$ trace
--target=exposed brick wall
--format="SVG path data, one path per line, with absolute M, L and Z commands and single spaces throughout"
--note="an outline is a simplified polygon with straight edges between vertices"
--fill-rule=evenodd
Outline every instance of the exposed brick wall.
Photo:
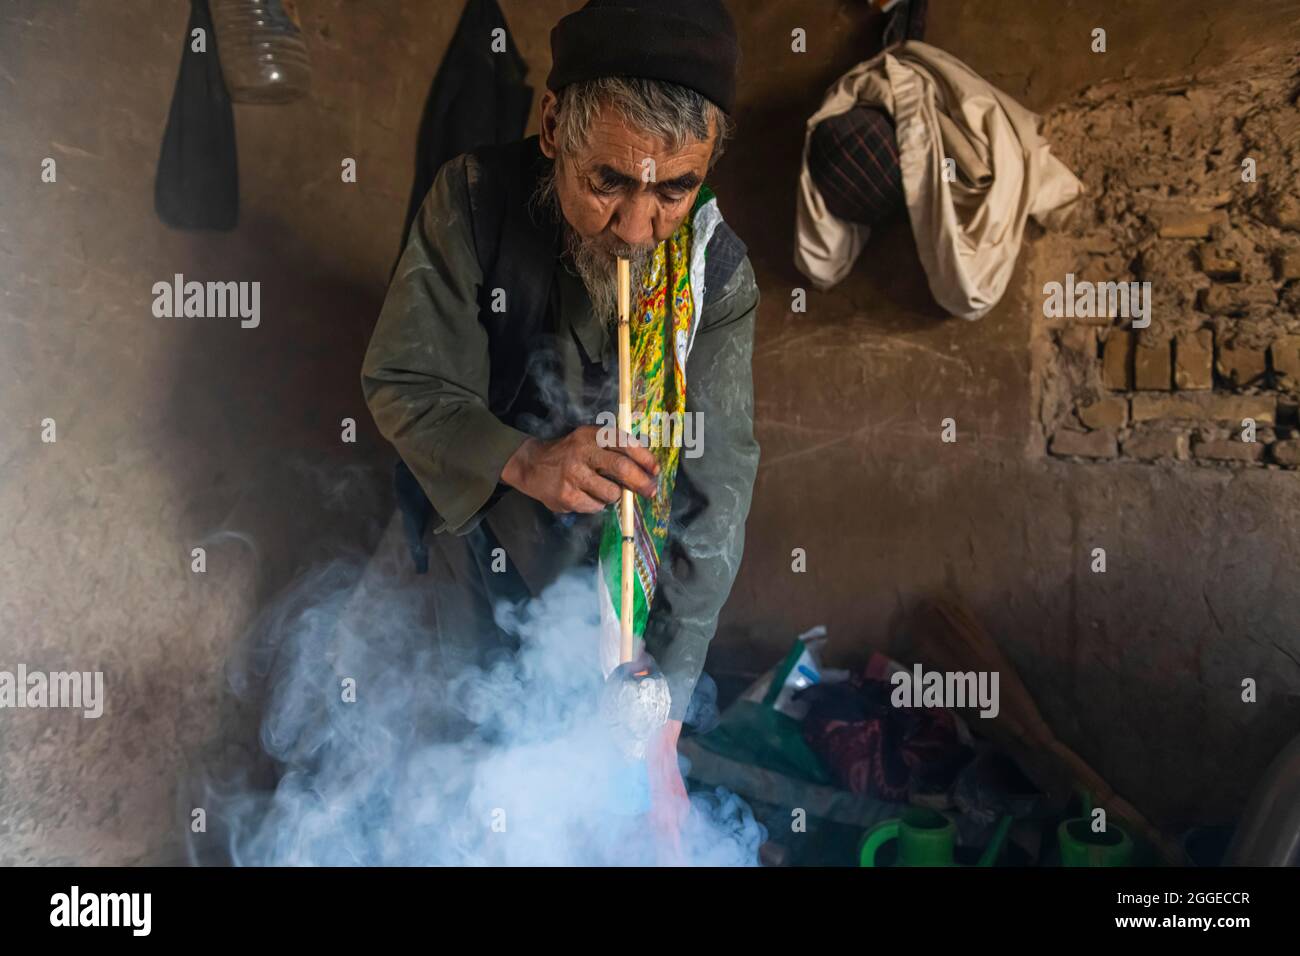
M 1213 74 L 1135 89 L 1121 85 L 1095 88 L 1046 117 L 1045 133 L 1055 152 L 1089 187 L 1067 229 L 1037 237 L 1032 245 L 1030 277 L 1048 300 L 1047 282 L 1149 284 L 1151 308 L 1147 318 L 1118 314 L 1113 300 L 1096 315 L 1049 315 L 1045 308 L 1040 329 L 1047 347 L 1038 349 L 1039 416 L 1048 454 L 1079 460 L 1183 463 L 1213 467 L 1300 468 L 1300 108 L 1300 58 L 1234 64 Z

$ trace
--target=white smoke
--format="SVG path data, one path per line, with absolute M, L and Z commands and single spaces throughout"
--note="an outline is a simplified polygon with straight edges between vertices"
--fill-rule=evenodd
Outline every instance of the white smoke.
M 693 795 L 679 857 L 660 845 L 646 818 L 635 814 L 645 772 L 623 758 L 598 718 L 602 680 L 597 650 L 599 620 L 594 571 L 566 576 L 526 606 L 499 606 L 497 623 L 521 642 L 517 654 L 502 653 L 486 666 L 470 665 L 453 644 L 436 638 L 429 578 L 405 574 L 397 558 L 367 562 L 338 560 L 301 578 L 260 616 L 231 671 L 232 687 L 245 698 L 265 694 L 260 743 L 275 763 L 277 782 L 264 790 L 229 782 L 206 785 L 210 836 L 223 841 L 223 856 L 236 865 L 645 865 L 660 863 L 754 865 L 766 834 L 743 801 L 725 791 Z M 191 860 L 213 856 L 200 837 L 191 837 Z

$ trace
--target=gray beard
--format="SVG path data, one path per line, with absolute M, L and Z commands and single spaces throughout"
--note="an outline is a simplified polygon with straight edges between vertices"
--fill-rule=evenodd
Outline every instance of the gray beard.
M 562 214 L 555 189 L 555 174 L 553 166 L 551 172 L 541 180 L 532 201 L 539 207 L 550 210 L 561 223 L 564 253 L 586 289 L 596 317 L 604 322 L 617 319 L 617 258 L 628 258 L 630 265 L 630 284 L 633 309 L 637 292 L 643 285 L 651 266 L 656 246 L 643 247 L 595 238 L 584 238 L 572 228 Z
M 594 314 L 603 321 L 617 320 L 617 258 L 627 258 L 630 263 L 631 308 L 635 308 L 636 293 L 643 285 L 650 266 L 654 250 L 618 243 L 611 246 L 582 237 L 565 222 L 563 227 L 565 250 L 585 288 L 591 301 Z

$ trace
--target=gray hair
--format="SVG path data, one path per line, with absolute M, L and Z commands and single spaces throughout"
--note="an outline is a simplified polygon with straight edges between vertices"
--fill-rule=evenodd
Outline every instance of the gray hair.
M 630 77 L 608 77 L 570 84 L 557 93 L 557 145 L 564 152 L 583 149 L 589 144 L 591 123 L 604 105 L 610 105 L 636 129 L 666 141 L 674 152 L 692 141 L 707 141 L 712 126 L 716 128 L 717 136 L 709 162 L 710 168 L 723 153 L 726 142 L 734 131 L 733 123 L 724 111 L 701 94 L 691 89 L 663 81 Z

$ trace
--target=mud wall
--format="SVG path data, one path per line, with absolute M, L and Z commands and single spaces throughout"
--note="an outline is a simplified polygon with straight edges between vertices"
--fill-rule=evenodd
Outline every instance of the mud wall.
M 193 763 L 249 746 L 252 714 L 229 701 L 221 664 L 255 608 L 300 567 L 344 547 L 367 549 L 387 515 L 388 452 L 369 428 L 355 373 L 398 246 L 424 96 L 460 13 L 452 0 L 360 4 L 331 0 L 301 5 L 316 71 L 313 99 L 287 108 L 237 107 L 243 222 L 233 234 L 182 234 L 165 229 L 152 214 L 153 175 L 185 30 L 184 4 L 14 0 L 0 16 L 0 336 L 0 668 L 103 670 L 106 713 L 95 721 L 64 711 L 6 711 L 0 719 L 0 862 L 132 863 L 176 859 L 180 817 L 175 783 Z M 1295 721 L 1296 641 L 1297 475 L 1282 470 L 1089 465 L 1047 456 L 1040 398 L 1041 278 L 1026 265 L 1005 302 L 977 325 L 945 320 L 930 303 L 905 222 L 880 231 L 849 281 L 791 314 L 793 195 L 804 121 L 837 75 L 873 51 L 879 24 L 864 1 L 736 0 L 745 53 L 738 137 L 715 176 L 725 214 L 749 244 L 765 295 L 754 362 L 762 462 L 744 565 L 709 666 L 749 672 L 771 665 L 801 628 L 826 622 L 845 660 L 885 644 L 914 597 L 938 587 L 961 593 L 1006 646 L 1058 732 L 1152 815 L 1171 820 L 1229 815 Z M 929 37 L 1041 112 L 1108 82 L 1139 85 L 1209 69 L 1270 43 L 1295 42 L 1292 2 L 1061 2 L 1049 14 L 1018 0 L 933 0 Z M 151 286 L 172 276 L 263 281 L 262 326 L 153 317 Z M 537 88 L 548 70 L 547 31 L 577 1 L 501 0 Z M 1259 675 L 1259 704 L 1241 705 L 1239 681 Z M 1094 546 L 1110 554 L 1105 576 L 1087 570 Z M 358 159 L 358 183 L 340 183 L 341 158 Z M 1089 32 L 1108 28 L 1108 54 L 1090 52 Z M 940 443 L 942 418 L 957 418 L 959 442 Z M 794 547 L 808 552 L 808 573 L 790 571 Z M 807 30 L 808 53 L 790 50 L 792 29 Z M 57 160 L 57 183 L 40 181 L 43 159 Z M 192 571 L 193 547 L 206 548 L 206 572 Z M 358 421 L 357 442 L 343 441 L 343 419 Z M 41 441 L 43 420 L 56 421 L 57 442 Z

